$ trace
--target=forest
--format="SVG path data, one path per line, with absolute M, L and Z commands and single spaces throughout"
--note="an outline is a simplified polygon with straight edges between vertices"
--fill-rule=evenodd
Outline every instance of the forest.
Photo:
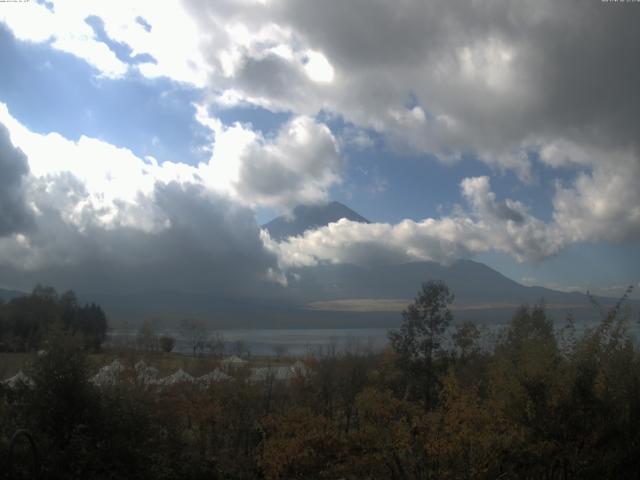
M 42 350 L 25 371 L 33 383 L 11 388 L 0 386 L 0 466 L 0 478 L 41 478 L 178 479 L 572 479 L 635 478 L 640 467 L 640 353 L 629 329 L 633 319 L 625 309 L 625 296 L 611 309 L 603 312 L 599 325 L 583 331 L 578 318 L 551 319 L 542 305 L 521 306 L 490 347 L 474 323 L 457 324 L 449 309 L 454 297 L 443 283 L 427 282 L 403 313 L 400 329 L 389 331 L 389 345 L 382 353 L 356 347 L 342 351 L 323 350 L 302 359 L 308 370 L 285 382 L 272 378 L 250 382 L 245 366 L 231 370 L 229 378 L 204 386 L 184 381 L 160 388 L 124 375 L 115 385 L 99 387 L 89 380 L 95 371 L 92 353 L 100 344 L 103 315 L 97 306 L 79 307 L 70 297 L 44 294 L 41 287 L 30 298 L 2 306 L 3 343 Z M 48 321 L 20 332 L 12 321 L 48 317 Z M 131 364 L 143 357 L 143 352 L 128 352 L 121 360 Z
M 71 334 L 81 336 L 85 347 L 92 351 L 98 351 L 106 338 L 107 330 L 107 318 L 101 307 L 93 303 L 81 305 L 73 291 L 68 291 L 60 295 L 52 287 L 37 285 L 30 295 L 16 297 L 5 303 L 0 298 L 0 352 L 25 352 L 39 350 L 44 346 L 45 338 L 48 331 L 54 324 L 59 323 L 64 330 Z

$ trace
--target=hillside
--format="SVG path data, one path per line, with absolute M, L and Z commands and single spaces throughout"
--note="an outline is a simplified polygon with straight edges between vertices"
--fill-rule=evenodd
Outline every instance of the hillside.
M 357 222 L 370 223 L 368 220 L 343 204 L 332 200 L 329 204 L 307 206 L 301 205 L 294 208 L 290 215 L 286 215 L 280 216 L 265 224 L 263 228 L 267 230 L 272 238 L 280 241 L 285 239 L 290 236 L 295 236 L 303 234 L 307 230 L 317 228 L 339 220 L 343 218 Z

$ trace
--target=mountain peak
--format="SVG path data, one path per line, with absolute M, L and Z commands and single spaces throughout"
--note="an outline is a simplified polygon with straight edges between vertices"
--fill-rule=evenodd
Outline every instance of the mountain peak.
M 305 231 L 325 226 L 332 222 L 336 222 L 343 218 L 356 222 L 367 223 L 371 223 L 366 219 L 342 203 L 335 201 L 328 202 L 330 203 L 315 205 L 299 205 L 294 208 L 290 215 L 282 215 L 263 225 L 273 239 L 280 241 L 292 236 L 302 235 Z

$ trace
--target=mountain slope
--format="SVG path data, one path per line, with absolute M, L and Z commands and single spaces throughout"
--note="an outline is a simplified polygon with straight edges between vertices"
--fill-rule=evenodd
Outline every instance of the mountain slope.
M 354 221 L 364 223 L 370 223 L 369 221 L 343 204 L 335 201 L 322 205 L 312 205 L 308 206 L 302 205 L 295 207 L 290 216 L 280 216 L 265 224 L 263 228 L 267 230 L 272 238 L 279 241 L 283 240 L 290 236 L 295 236 L 303 234 L 306 230 L 313 229 L 324 226 L 337 221 L 343 218 Z
M 418 292 L 422 282 L 433 280 L 443 280 L 455 296 L 454 311 L 457 320 L 501 322 L 509 319 L 518 305 L 545 302 L 550 313 L 559 320 L 572 310 L 580 320 L 596 320 L 597 314 L 586 295 L 579 293 L 567 293 L 539 287 L 526 287 L 508 278 L 484 264 L 468 260 L 460 260 L 448 266 L 428 261 L 370 266 L 347 264 L 322 264 L 289 271 L 287 287 L 271 282 L 265 283 L 260 291 L 233 297 L 204 288 L 199 292 L 144 291 L 143 285 L 140 291 L 119 295 L 100 293 L 78 295 L 84 301 L 95 301 L 103 307 L 112 320 L 137 322 L 144 317 L 161 317 L 175 321 L 187 315 L 202 318 L 219 328 L 327 328 L 396 326 L 401 318 L 400 313 Z M 344 218 L 359 222 L 369 221 L 337 201 L 325 205 L 296 207 L 291 217 L 279 217 L 264 225 L 273 238 L 281 240 Z M 615 299 L 599 299 L 604 306 L 615 303 Z M 640 302 L 634 301 L 632 307 L 640 311 Z
M 11 290 L 0 289 L 0 300 L 7 301 L 8 301 L 14 298 L 23 296 L 28 295 L 24 292 L 23 292 Z
M 440 280 L 445 282 L 456 296 L 457 303 L 467 305 L 483 303 L 534 303 L 543 299 L 548 303 L 581 303 L 587 301 L 586 295 L 578 293 L 566 293 L 539 287 L 530 287 L 524 286 L 506 277 L 484 264 L 468 260 L 460 260 L 448 266 L 429 261 L 367 267 L 352 265 L 323 265 L 298 269 L 299 281 L 291 284 L 289 288 L 302 302 L 306 301 L 363 298 L 413 298 L 423 281 Z

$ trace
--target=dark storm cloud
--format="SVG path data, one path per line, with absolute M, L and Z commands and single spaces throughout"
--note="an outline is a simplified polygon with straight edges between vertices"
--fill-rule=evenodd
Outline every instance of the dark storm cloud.
M 31 213 L 25 202 L 25 178 L 29 171 L 27 159 L 23 152 L 12 145 L 7 128 L 0 123 L 0 237 L 7 235 L 24 231 L 31 224 Z
M 259 59 L 248 57 L 245 58 L 237 74 L 235 85 L 268 99 L 283 101 L 290 97 L 299 95 L 304 92 L 299 92 L 300 86 L 306 84 L 308 80 L 302 75 L 299 69 L 294 68 L 291 63 L 274 54 Z
M 151 198 L 139 199 L 140 207 L 163 219 L 165 226 L 160 231 L 150 232 L 127 226 L 115 226 L 103 227 L 94 222 L 79 228 L 64 220 L 62 211 L 41 205 L 44 214 L 39 218 L 37 231 L 29 235 L 30 248 L 25 251 L 17 249 L 13 263 L 3 262 L 2 270 L 5 275 L 10 275 L 18 285 L 29 285 L 38 282 L 50 283 L 63 288 L 74 288 L 82 292 L 125 293 L 164 291 L 193 292 L 207 292 L 217 295 L 255 295 L 269 283 L 267 276 L 270 268 L 276 266 L 275 257 L 264 249 L 259 237 L 259 230 L 252 211 L 206 191 L 198 185 L 158 184 Z M 58 191 L 73 192 L 79 199 L 84 195 L 82 186 L 67 179 L 55 180 L 65 184 Z M 46 195 L 35 201 L 46 202 Z
M 238 5 L 220 10 L 215 3 L 186 0 L 204 26 L 223 17 L 246 23 L 254 32 L 271 23 L 294 32 L 289 46 L 321 50 L 337 70 L 336 82 L 321 88 L 301 78 L 296 61 L 258 53 L 260 43 L 247 53 L 234 77 L 223 79 L 213 76 L 213 88 L 235 88 L 250 97 L 260 97 L 282 107 L 309 113 L 309 109 L 330 109 L 358 123 L 374 125 L 385 133 L 404 138 L 400 143 L 443 154 L 446 150 L 482 153 L 488 162 L 513 168 L 508 154 L 517 147 L 559 137 L 603 145 L 639 145 L 640 123 L 635 118 L 640 106 L 640 64 L 637 60 L 637 46 L 640 41 L 640 8 L 631 3 L 620 5 L 597 1 L 572 0 L 561 2 L 542 0 L 538 2 L 497 0 L 489 2 L 411 1 L 366 0 L 309 2 L 300 0 L 275 0 L 266 5 Z M 413 129 L 394 118 L 393 109 L 401 109 L 413 97 L 428 114 L 426 123 Z M 204 43 L 210 59 L 215 63 L 215 45 Z M 438 117 L 455 121 L 445 125 L 435 121 Z
M 260 37 L 241 39 L 242 63 L 229 76 L 211 75 L 211 88 L 217 90 L 231 89 L 241 100 L 313 116 L 321 111 L 342 116 L 345 120 L 381 133 L 391 148 L 432 154 L 445 163 L 473 157 L 499 172 L 512 171 L 525 183 L 540 181 L 541 163 L 574 171 L 562 174 L 570 179 L 554 184 L 552 222 L 549 226 L 551 248 L 539 248 L 522 238 L 517 243 L 518 249 L 533 248 L 535 253 L 557 250 L 557 245 L 581 242 L 634 241 L 640 231 L 640 190 L 635 186 L 640 170 L 640 94 L 640 64 L 637 60 L 637 47 L 640 43 L 640 5 L 632 2 L 602 2 L 598 0 L 453 2 L 448 0 L 401 0 L 397 2 L 366 0 L 309 2 L 301 0 L 273 0 L 265 4 L 225 3 L 225 10 L 202 0 L 185 0 L 205 29 L 215 20 L 219 26 L 225 17 L 244 24 L 249 32 L 263 32 Z M 324 83 L 300 79 L 300 55 L 309 50 L 321 52 L 336 71 L 334 80 Z M 519 205 L 498 202 L 481 210 L 487 221 L 510 220 L 526 233 L 527 217 Z M 295 54 L 282 56 L 271 67 L 254 71 L 265 78 L 265 85 L 246 81 L 244 68 L 253 57 L 257 65 L 283 45 Z M 203 50 L 215 71 L 220 52 L 212 42 L 204 42 Z M 265 35 L 275 25 L 287 35 Z M 230 32 L 225 45 L 233 45 L 234 37 Z

